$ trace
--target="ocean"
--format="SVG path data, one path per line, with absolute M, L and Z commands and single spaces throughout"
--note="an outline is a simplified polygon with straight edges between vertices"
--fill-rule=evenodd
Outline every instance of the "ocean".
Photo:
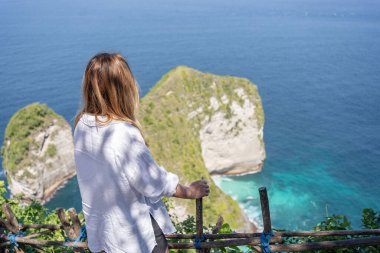
M 376 0 L 210 0 L 206 1 L 196 0 L 181 1 L 169 0 L 124 1 L 120 0 L 101 1 L 47 0 L 0 0 L 0 139 L 2 143 L 5 128 L 11 116 L 21 107 L 36 101 L 47 104 L 72 124 L 74 116 L 80 106 L 80 90 L 83 71 L 90 57 L 101 51 L 119 52 L 126 56 L 141 88 L 141 96 L 145 95 L 164 73 L 178 65 L 186 65 L 209 73 L 246 77 L 257 85 L 262 98 L 265 115 L 264 139 L 267 153 L 267 158 L 261 173 L 242 176 L 214 178 L 219 186 L 238 201 L 253 222 L 261 223 L 258 187 L 266 186 L 268 190 L 273 227 L 289 229 L 310 229 L 330 214 L 346 214 L 355 228 L 360 228 L 361 210 L 367 207 L 380 211 L 380 2 Z M 72 178 L 46 205 L 49 209 L 60 207 L 82 209 L 76 179 Z M 1 169 L 0 179 L 6 179 Z

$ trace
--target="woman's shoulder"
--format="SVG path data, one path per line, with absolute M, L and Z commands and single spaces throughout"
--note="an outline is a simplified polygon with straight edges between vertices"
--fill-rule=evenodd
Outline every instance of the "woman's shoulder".
M 138 128 L 132 124 L 126 121 L 117 121 L 111 126 L 121 137 L 127 140 L 128 139 L 135 139 L 140 141 L 144 139 L 143 138 Z
M 116 129 L 120 131 L 126 132 L 129 133 L 133 133 L 139 130 L 138 129 L 138 128 L 134 126 L 134 125 L 129 122 L 121 120 L 112 120 L 109 125 Z
M 74 130 L 74 136 L 77 131 L 77 128 L 81 128 L 82 132 L 89 132 L 86 129 L 90 130 L 92 128 L 97 128 L 101 129 L 100 133 L 108 137 L 113 136 L 117 139 L 124 140 L 143 140 L 140 130 L 131 123 L 127 121 L 123 120 L 119 120 L 113 119 L 108 122 L 103 124 L 102 121 L 105 122 L 106 118 L 103 116 L 97 116 L 99 121 L 96 120 L 95 115 L 85 113 L 83 114 Z
M 90 127 L 101 127 L 99 128 L 106 127 L 116 128 L 119 130 L 130 131 L 134 131 L 134 126 L 130 123 L 128 121 L 122 120 L 113 119 L 109 120 L 110 119 L 106 116 L 102 115 L 95 115 L 87 113 L 83 113 L 80 118 L 78 122 L 78 123 L 82 123 Z

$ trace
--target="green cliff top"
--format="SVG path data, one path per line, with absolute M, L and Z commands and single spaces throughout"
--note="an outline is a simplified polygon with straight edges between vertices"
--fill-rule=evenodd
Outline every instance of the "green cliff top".
M 4 141 L 1 152 L 3 159 L 3 168 L 7 170 L 8 180 L 10 175 L 13 175 L 17 172 L 30 164 L 33 157 L 28 156 L 30 149 L 38 149 L 40 143 L 38 143 L 33 139 L 33 135 L 42 131 L 48 127 L 55 118 L 57 120 L 58 124 L 65 120 L 57 114 L 45 104 L 33 103 L 22 108 L 12 116 L 6 128 L 5 132 Z M 55 155 L 55 147 L 49 146 L 49 156 Z
M 229 196 L 225 194 L 213 183 L 203 162 L 199 132 L 203 120 L 208 120 L 214 111 L 210 105 L 210 97 L 215 97 L 221 106 L 216 110 L 223 112 L 227 121 L 231 112 L 230 106 L 233 100 L 241 104 L 245 101 L 237 94 L 236 89 L 242 88 L 250 101 L 255 104 L 255 113 L 259 127 L 263 126 L 264 116 L 261 101 L 256 86 L 247 79 L 228 76 L 219 76 L 208 73 L 203 73 L 197 70 L 184 66 L 179 66 L 166 73 L 142 100 L 139 112 L 139 118 L 142 124 L 152 153 L 158 163 L 167 169 L 179 175 L 181 182 L 186 184 L 203 177 L 209 181 L 211 190 L 210 196 L 204 199 L 204 212 L 205 224 L 215 224 L 218 214 L 222 215 L 226 221 L 234 228 L 242 227 L 244 223 L 238 204 Z M 175 199 L 182 205 L 186 206 L 188 211 L 195 211 L 195 201 Z M 189 120 L 188 114 L 198 110 L 202 111 Z M 222 102 L 226 97 L 229 99 L 227 103 Z

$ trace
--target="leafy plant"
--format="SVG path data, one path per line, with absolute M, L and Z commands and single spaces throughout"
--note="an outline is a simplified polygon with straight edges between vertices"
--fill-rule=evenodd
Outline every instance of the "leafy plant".
M 348 219 L 345 215 L 332 215 L 328 216 L 314 227 L 314 231 L 322 231 L 345 230 L 351 230 L 351 224 Z M 295 237 L 291 237 L 286 239 L 284 243 L 286 244 L 293 243 L 301 243 L 310 242 L 327 241 L 340 240 L 356 238 L 361 238 L 366 237 L 361 235 L 349 235 L 345 236 L 334 236 L 312 237 L 303 238 Z M 378 228 L 379 222 L 380 212 L 376 212 L 370 208 L 364 208 L 362 215 L 362 227 L 370 229 Z M 344 253 L 380 253 L 380 246 L 365 246 L 367 247 L 346 248 L 342 248 L 331 250 L 324 250 L 312 251 L 319 253 L 331 253 L 335 252 Z
M 9 204 L 11 208 L 18 220 L 19 224 L 61 224 L 59 219 L 55 212 L 49 212 L 47 208 L 46 208 L 38 202 L 34 201 L 29 204 L 20 204 L 17 199 L 10 199 L 5 197 L 6 194 L 6 190 L 4 181 L 0 181 L 0 205 L 5 203 Z M 63 230 L 57 230 L 44 234 L 35 238 L 36 239 L 59 241 L 64 241 L 65 238 Z M 55 247 L 51 246 L 49 247 L 43 247 L 44 252 L 57 253 L 69 252 L 73 252 L 72 248 L 66 247 Z M 44 229 L 28 229 L 25 231 L 26 235 L 37 233 L 44 231 Z M 29 253 L 36 252 L 31 246 L 25 245 L 25 251 Z M 0 210 L 0 216 L 3 220 L 6 218 L 4 213 Z M 12 252 L 14 252 L 13 246 L 6 247 Z M 83 214 L 81 213 L 78 215 L 83 222 Z
M 49 212 L 44 206 L 37 202 L 33 202 L 27 205 L 21 205 L 17 199 L 9 199 L 5 197 L 6 193 L 4 181 L 0 181 L 0 206 L 4 203 L 8 203 L 18 219 L 19 224 L 61 224 L 55 212 Z M 314 231 L 348 230 L 351 229 L 351 224 L 345 215 L 333 215 L 327 217 L 314 227 Z M 194 216 L 188 215 L 183 221 L 179 222 L 178 217 L 172 216 L 171 218 L 177 230 L 177 233 L 184 234 L 192 234 L 196 233 L 196 224 Z M 377 212 L 370 208 L 364 208 L 362 216 L 362 227 L 368 229 L 379 229 L 380 212 Z M 326 236 L 324 237 L 309 237 L 305 238 L 295 237 L 290 237 L 283 241 L 283 244 L 338 240 L 338 239 L 361 238 L 366 236 Z M 326 253 L 334 252 L 345 253 L 380 253 L 380 246 L 366 246 L 368 247 L 342 248 L 335 250 L 321 250 L 313 252 Z M 230 246 L 217 249 L 212 249 L 211 252 L 216 253 L 249 253 L 253 251 L 245 247 L 232 247 Z M 36 239 L 64 241 L 65 238 L 63 230 L 57 230 L 49 233 L 40 235 Z M 43 247 L 43 251 L 51 253 L 60 253 L 73 252 L 72 248 L 68 247 L 54 247 Z M 221 227 L 218 233 L 235 233 L 228 223 L 224 223 Z M 173 202 L 165 197 L 164 202 L 169 210 L 174 208 Z M 25 231 L 27 235 L 44 231 L 41 229 L 29 229 Z M 210 233 L 214 227 L 213 225 L 204 226 L 204 232 Z M 36 252 L 32 247 L 26 245 L 24 250 L 28 253 Z M 195 250 L 171 250 L 172 253 L 177 252 L 181 253 L 188 252 L 195 252 Z M 78 215 L 83 224 L 84 222 L 84 217 L 81 211 Z M 14 252 L 13 247 L 8 245 L 9 252 Z M 3 212 L 0 212 L 0 217 L 4 219 L 6 218 Z M 182 242 L 190 242 L 193 240 L 180 240 Z M 179 240 L 170 240 L 172 242 L 179 242 Z
M 365 208 L 364 210 L 363 208 L 362 220 L 362 224 L 364 228 L 369 229 L 379 229 L 380 227 L 380 212 L 375 212 L 373 209 L 369 208 Z

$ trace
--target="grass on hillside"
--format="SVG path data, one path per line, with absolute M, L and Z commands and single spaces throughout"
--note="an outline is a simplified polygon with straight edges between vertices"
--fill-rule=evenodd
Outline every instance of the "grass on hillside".
M 34 103 L 22 108 L 12 116 L 6 128 L 5 132 L 4 141 L 1 152 L 3 159 L 3 168 L 5 168 L 8 174 L 8 180 L 10 175 L 14 175 L 19 170 L 31 164 L 31 160 L 26 156 L 31 148 L 38 148 L 38 144 L 33 140 L 32 135 L 40 129 L 47 128 L 53 119 L 63 120 L 63 118 L 57 114 L 45 104 Z M 56 152 L 55 147 L 49 147 L 48 153 L 51 157 Z
M 231 112 L 230 107 L 233 100 L 243 104 L 242 100 L 234 90 L 238 88 L 243 88 L 250 101 L 254 101 L 256 108 L 257 123 L 263 127 L 264 117 L 260 97 L 255 86 L 247 79 L 228 76 L 219 76 L 208 73 L 204 73 L 184 66 L 179 66 L 166 73 L 161 79 L 142 100 L 139 117 L 144 129 L 152 153 L 158 162 L 169 170 L 179 175 L 182 183 L 187 183 L 204 178 L 210 182 L 211 193 L 204 201 L 204 211 L 205 224 L 215 223 L 220 213 L 233 228 L 241 227 L 244 221 L 238 204 L 229 196 L 223 193 L 213 182 L 209 175 L 202 158 L 199 131 L 204 120 L 208 120 L 215 112 L 210 106 L 210 97 L 215 97 L 220 105 L 217 111 L 221 111 L 225 114 L 226 120 L 229 120 Z M 182 205 L 186 206 L 188 211 L 195 210 L 195 201 L 183 200 L 176 200 Z M 201 112 L 189 120 L 188 114 L 201 108 Z M 228 103 L 224 104 L 223 97 L 228 97 Z

